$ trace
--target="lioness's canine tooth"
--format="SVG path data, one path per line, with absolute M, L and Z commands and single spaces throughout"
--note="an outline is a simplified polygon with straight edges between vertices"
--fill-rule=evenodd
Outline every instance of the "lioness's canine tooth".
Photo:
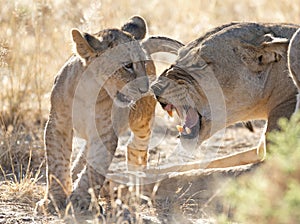
M 179 125 L 176 125 L 176 127 L 179 133 L 182 133 L 183 131 L 183 126 Z
M 187 127 L 185 127 L 185 130 L 187 134 L 191 134 L 191 129 Z
M 172 118 L 173 117 L 173 113 L 172 110 L 168 110 L 167 112 L 170 117 Z

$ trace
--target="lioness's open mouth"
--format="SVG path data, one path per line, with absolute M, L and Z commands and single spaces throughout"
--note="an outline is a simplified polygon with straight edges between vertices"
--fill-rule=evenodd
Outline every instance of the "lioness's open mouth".
M 201 126 L 201 120 L 202 116 L 201 115 L 196 109 L 191 107 L 187 105 L 179 106 L 175 107 L 175 105 L 162 103 L 160 102 L 161 106 L 172 118 L 173 114 L 173 110 L 175 110 L 181 120 L 181 125 L 176 125 L 177 130 L 178 130 L 181 137 L 189 139 L 192 139 L 198 136 Z

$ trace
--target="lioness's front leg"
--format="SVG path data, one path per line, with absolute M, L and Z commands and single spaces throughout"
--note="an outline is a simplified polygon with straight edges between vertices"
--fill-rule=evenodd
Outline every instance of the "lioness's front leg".
M 271 110 L 268 117 L 267 129 L 266 132 L 262 138 L 260 143 L 258 147 L 242 152 L 232 155 L 220 158 L 213 161 L 206 167 L 209 168 L 220 168 L 229 167 L 248 164 L 255 163 L 262 161 L 266 155 L 266 151 L 268 151 L 268 147 L 265 146 L 269 144 L 265 137 L 270 131 L 278 130 L 278 120 L 282 117 L 290 118 L 294 112 L 297 101 L 296 97 L 291 97 L 291 99 L 284 102 Z
M 206 168 L 224 168 L 231 167 L 256 163 L 260 162 L 264 160 L 266 154 L 265 139 L 266 138 L 262 138 L 260 143 L 258 147 L 231 155 L 219 158 L 210 162 L 207 166 Z

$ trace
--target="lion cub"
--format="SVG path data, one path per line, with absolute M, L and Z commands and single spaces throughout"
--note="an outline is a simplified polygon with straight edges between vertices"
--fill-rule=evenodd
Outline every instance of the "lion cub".
M 120 29 L 105 29 L 94 35 L 82 32 L 76 29 L 71 30 L 72 39 L 74 43 L 75 53 L 64 65 L 57 74 L 51 94 L 51 105 L 49 117 L 45 130 L 45 143 L 47 166 L 47 196 L 56 208 L 64 208 L 68 200 L 72 202 L 73 207 L 80 210 L 88 210 L 91 200 L 90 187 L 96 195 L 98 195 L 115 152 L 117 145 L 119 133 L 129 127 L 133 133 L 128 146 L 128 162 L 137 165 L 146 165 L 147 159 L 147 151 L 151 130 L 150 130 L 156 103 L 154 97 L 147 94 L 149 87 L 149 77 L 155 77 L 155 69 L 153 61 L 149 60 L 146 52 L 141 49 L 140 41 L 144 38 L 147 30 L 145 20 L 138 16 L 134 16 Z M 86 142 L 83 168 L 77 180 L 73 183 L 71 169 L 72 143 L 74 133 L 87 141 Z

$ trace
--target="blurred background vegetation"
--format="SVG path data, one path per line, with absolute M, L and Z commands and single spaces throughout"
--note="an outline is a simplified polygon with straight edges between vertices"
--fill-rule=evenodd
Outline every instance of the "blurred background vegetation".
M 55 75 L 64 62 L 71 55 L 70 29 L 76 27 L 88 32 L 96 32 L 104 28 L 113 27 L 118 27 L 131 16 L 137 14 L 141 15 L 148 21 L 149 33 L 154 35 L 159 34 L 166 35 L 186 43 L 196 38 L 213 27 L 233 21 L 289 22 L 300 23 L 300 1 L 287 1 L 283 0 L 271 1 L 264 0 L 258 1 L 253 0 L 245 1 L 226 0 L 222 1 L 211 0 L 191 1 L 175 0 L 171 2 L 154 0 L 153 1 L 137 0 L 120 1 L 104 0 L 93 1 L 75 0 L 0 0 L 0 49 L 1 71 L 0 82 L 2 87 L 0 97 L 2 119 L 6 126 L 29 121 L 33 118 L 45 118 L 49 104 L 48 98 Z
M 270 134 L 268 138 L 271 142 L 268 155 L 265 162 L 260 168 L 250 175 L 245 175 L 230 184 L 226 190 L 226 198 L 230 201 L 232 208 L 232 216 L 230 221 L 236 221 L 239 223 L 250 223 L 295 224 L 300 222 L 300 133 L 300 113 L 292 117 L 290 121 L 283 119 L 279 121 L 282 132 L 277 131 Z M 226 217 L 219 217 L 221 223 L 229 223 L 228 216 L 226 213 Z
M 137 14 L 142 16 L 148 21 L 149 35 L 166 35 L 186 43 L 198 37 L 213 27 L 234 21 L 277 22 L 294 23 L 300 23 L 300 0 L 246 0 L 242 1 L 230 0 L 205 0 L 195 1 L 175 0 L 171 1 L 153 0 L 58 0 L 0 0 L 0 148 L 0 168 L 2 172 L 1 179 L 20 183 L 24 176 L 32 178 L 31 172 L 36 172 L 43 163 L 43 130 L 48 113 L 49 105 L 49 96 L 55 75 L 64 63 L 72 53 L 72 48 L 70 40 L 70 30 L 75 27 L 87 32 L 93 33 L 105 28 L 118 27 L 130 17 Z M 299 184 L 300 166 L 297 162 L 300 158 L 299 145 L 299 128 L 282 121 L 284 129 L 288 130 L 284 133 L 270 136 L 276 143 L 271 150 L 274 154 L 272 158 L 268 159 L 263 170 L 249 181 L 245 179 L 232 188 L 241 191 L 231 191 L 232 202 L 244 201 L 236 206 L 237 219 L 245 221 L 254 220 L 253 216 L 257 217 L 256 223 L 296 223 L 299 218 L 300 188 Z
M 88 32 L 96 32 L 104 28 L 113 27 L 118 27 L 131 16 L 137 14 L 141 15 L 148 21 L 149 33 L 154 35 L 159 34 L 166 35 L 186 43 L 196 38 L 211 28 L 221 24 L 233 21 L 289 22 L 298 24 L 300 20 L 300 1 L 291 1 L 279 0 L 270 2 L 265 0 L 259 1 L 252 0 L 244 1 L 227 0 L 221 1 L 212 0 L 192 1 L 187 2 L 182 0 L 166 1 L 152 0 L 154 1 L 136 0 L 120 1 L 104 0 L 93 1 L 75 0 L 0 0 L 0 61 L 1 71 L 0 82 L 2 86 L 0 96 L 2 119 L 6 126 L 28 121 L 38 115 L 40 119 L 46 116 L 49 103 L 48 98 L 55 75 L 64 62 L 71 55 L 70 29 L 76 27 Z

